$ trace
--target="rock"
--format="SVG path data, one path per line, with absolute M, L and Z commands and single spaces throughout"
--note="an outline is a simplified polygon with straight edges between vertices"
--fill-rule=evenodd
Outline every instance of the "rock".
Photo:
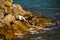
M 9 14 L 6 16 L 5 15 L 4 21 L 6 22 L 10 22 L 16 19 L 15 18 L 13 15 Z
M 5 13 L 7 14 L 11 14 L 12 13 L 12 9 L 7 7 L 5 7 Z
M 14 38 L 16 38 L 16 36 L 19 37 L 23 38 L 21 37 L 25 36 L 27 36 L 24 38 L 28 37 L 28 35 L 32 34 L 33 35 L 34 34 L 38 34 L 40 30 L 44 28 L 44 30 L 49 30 L 51 29 L 46 29 L 46 26 L 55 25 L 56 24 L 56 21 L 53 20 L 52 22 L 52 19 L 48 18 L 44 16 L 36 15 L 38 14 L 33 14 L 28 10 L 21 7 L 21 5 L 17 4 L 12 4 L 13 1 L 11 0 L 0 0 L 0 30 L 1 30 L 0 33 L 0 34 L 4 34 L 6 38 L 6 39 L 11 40 Z M 27 35 L 24 34 L 29 34 Z M 53 24 L 54 22 L 55 24 Z M 23 20 L 23 21 L 22 22 L 22 20 Z M 1 28 L 2 28 L 3 29 L 1 29 Z M 22 35 L 23 33 L 23 36 Z
M 0 39 L 0 40 L 4 40 L 2 39 Z
M 22 8 L 19 4 L 13 4 L 13 12 L 18 14 L 21 15 L 25 15 L 27 12 L 24 10 Z
M 5 0 L 4 3 L 5 6 L 10 7 L 12 6 L 12 0 Z
M 3 23 L 4 23 L 4 20 L 2 19 L 0 19 L 0 22 Z
M 0 19 L 3 18 L 4 18 L 4 14 L 2 13 L 0 13 Z
M 0 4 L 4 2 L 4 0 L 0 0 Z
M 9 14 L 5 16 L 4 21 L 5 25 L 6 25 L 10 28 L 11 28 L 11 24 L 9 24 L 15 20 L 15 17 L 13 15 Z
M 10 0 L 6 0 L 4 1 L 8 1 L 12 3 L 14 1 Z
M 16 27 L 20 26 L 18 27 L 23 31 L 28 31 L 28 29 L 29 29 L 27 25 L 24 24 L 26 23 L 19 21 L 14 21 L 14 24 L 19 25 Z
M 4 10 L 2 9 L 0 9 L 0 19 L 3 18 L 4 18 Z
M 24 32 L 20 29 L 18 25 L 14 24 L 12 26 L 14 30 L 14 34 L 17 36 L 22 35 L 20 34 L 24 34 Z
M 12 40 L 10 39 L 15 37 L 14 34 L 11 33 L 5 34 L 6 36 L 5 35 L 6 39 L 10 40 Z
M 4 13 L 4 9 L 0 9 L 0 13 Z
M 3 27 L 5 26 L 1 23 L 0 24 L 0 28 Z
M 4 4 L 0 4 L 0 8 L 4 9 L 5 5 L 4 7 Z

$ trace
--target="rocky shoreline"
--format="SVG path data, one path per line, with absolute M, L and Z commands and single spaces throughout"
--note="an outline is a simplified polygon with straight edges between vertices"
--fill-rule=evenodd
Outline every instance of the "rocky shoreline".
M 12 4 L 13 1 L 12 0 L 0 0 L 0 35 L 4 35 L 6 39 L 9 39 L 10 40 L 14 39 L 14 38 L 24 38 L 25 37 L 25 38 L 31 37 L 31 35 L 36 35 L 36 34 L 45 33 L 46 32 L 46 30 L 50 30 L 53 29 L 53 26 L 54 26 L 58 24 L 58 27 L 56 27 L 57 29 L 59 26 L 60 24 L 59 21 L 55 20 L 49 18 L 41 15 L 41 16 L 37 14 L 34 14 L 30 12 L 30 11 L 22 8 L 21 5 L 18 4 Z M 0 36 L 1 37 L 3 38 L 2 36 Z M 51 29 L 50 27 L 52 27 Z M 54 28 L 55 28 L 55 27 Z

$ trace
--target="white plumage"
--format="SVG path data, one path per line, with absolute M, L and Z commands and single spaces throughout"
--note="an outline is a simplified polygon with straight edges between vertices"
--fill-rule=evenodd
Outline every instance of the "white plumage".
M 24 17 L 19 15 L 19 20 L 25 20 L 25 18 Z

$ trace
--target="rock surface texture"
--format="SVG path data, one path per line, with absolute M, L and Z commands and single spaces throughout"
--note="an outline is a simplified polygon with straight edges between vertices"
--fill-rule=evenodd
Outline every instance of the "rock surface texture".
M 22 8 L 21 5 L 18 4 L 12 4 L 13 1 L 12 0 L 0 0 L 0 34 L 5 36 L 6 39 L 11 40 L 15 38 L 22 38 L 25 37 L 26 38 L 26 37 L 30 37 L 30 35 L 39 34 L 39 31 L 44 28 L 47 27 L 47 24 L 48 26 L 52 24 L 56 25 L 56 23 L 57 21 L 54 21 L 52 19 L 43 16 L 40 16 L 36 14 L 33 14 L 31 12 L 27 11 Z M 48 24 L 50 24 L 48 25 Z M 28 35 L 29 34 L 29 35 Z

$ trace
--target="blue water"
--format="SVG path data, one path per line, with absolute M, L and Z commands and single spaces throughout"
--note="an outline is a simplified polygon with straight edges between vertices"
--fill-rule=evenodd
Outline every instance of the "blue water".
M 23 7 L 29 9 L 31 12 L 36 13 L 43 14 L 41 15 L 47 16 L 54 19 L 60 20 L 60 0 L 14 0 L 14 3 L 18 3 Z

